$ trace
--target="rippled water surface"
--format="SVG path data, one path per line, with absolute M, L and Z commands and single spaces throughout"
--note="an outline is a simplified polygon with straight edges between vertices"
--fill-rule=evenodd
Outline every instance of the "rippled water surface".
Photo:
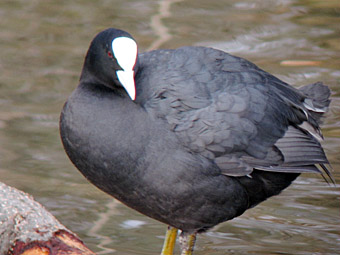
M 164 225 L 146 217 L 120 204 L 88 183 L 71 164 L 63 151 L 58 134 L 58 119 L 63 103 L 77 84 L 84 56 L 90 41 L 97 32 L 111 26 L 124 29 L 132 33 L 139 43 L 141 51 L 158 48 L 173 48 L 185 45 L 201 45 L 215 47 L 246 58 L 282 79 L 297 86 L 322 80 L 333 89 L 333 99 L 330 112 L 323 127 L 325 138 L 324 147 L 333 166 L 335 179 L 340 183 L 340 9 L 339 1 L 302 1 L 277 0 L 258 1 L 190 0 L 98 1 L 2 0 L 0 7 L 0 181 L 30 193 L 45 206 L 66 226 L 78 234 L 89 247 L 100 254 L 159 254 L 165 229 Z M 340 238 L 339 186 L 329 186 L 318 175 L 304 175 L 279 196 L 270 199 L 236 219 L 219 225 L 208 232 L 199 236 L 195 254 L 340 254 Z

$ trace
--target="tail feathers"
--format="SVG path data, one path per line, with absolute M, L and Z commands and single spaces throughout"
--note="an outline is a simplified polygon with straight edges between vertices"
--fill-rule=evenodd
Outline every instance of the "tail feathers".
M 322 124 L 322 119 L 323 115 L 327 112 L 331 101 L 330 99 L 331 91 L 328 86 L 325 85 L 321 82 L 316 82 L 316 83 L 304 86 L 298 89 L 305 95 L 305 99 L 303 104 L 308 113 L 309 117 L 307 120 L 298 126 L 299 129 L 311 135 L 315 138 L 320 142 L 323 138 L 323 137 L 319 128 L 319 125 Z M 319 166 L 317 169 L 321 174 L 324 179 L 329 183 L 326 177 L 334 184 L 335 182 L 330 170 L 332 169 L 320 144 L 319 147 L 319 157 L 323 158 L 322 162 L 314 161 L 314 167 Z M 321 172 L 320 168 L 323 170 Z M 315 160 L 315 154 L 314 157 Z
M 328 111 L 328 107 L 330 103 L 330 99 L 329 98 L 331 94 L 330 90 L 327 86 L 320 82 L 304 86 L 299 89 L 305 96 L 306 97 L 304 101 L 304 107 L 308 110 L 308 114 L 319 124 L 321 124 L 321 119 L 324 113 Z

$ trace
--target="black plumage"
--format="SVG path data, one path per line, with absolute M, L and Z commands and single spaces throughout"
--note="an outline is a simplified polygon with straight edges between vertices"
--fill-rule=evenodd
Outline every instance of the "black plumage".
M 318 139 L 322 137 L 319 127 L 321 117 L 329 105 L 330 90 L 320 82 L 296 89 L 246 60 L 215 49 L 200 47 L 185 47 L 173 50 L 158 50 L 139 54 L 137 63 L 134 67 L 136 92 L 136 100 L 131 100 L 114 72 L 121 68 L 115 59 L 110 57 L 110 44 L 117 37 L 133 38 L 121 30 L 109 29 L 100 33 L 93 41 L 86 57 L 79 85 L 66 102 L 60 120 L 61 137 L 67 154 L 75 165 L 90 182 L 129 206 L 140 212 L 187 233 L 194 233 L 203 231 L 219 223 L 233 218 L 271 196 L 278 194 L 285 188 L 302 172 L 321 172 L 315 165 L 320 164 L 324 169 L 328 161 Z

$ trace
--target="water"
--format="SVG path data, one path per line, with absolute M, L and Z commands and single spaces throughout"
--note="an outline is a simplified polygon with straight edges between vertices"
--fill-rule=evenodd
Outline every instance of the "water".
M 88 183 L 71 164 L 63 151 L 58 134 L 58 123 L 59 113 L 65 100 L 77 84 L 84 56 L 90 41 L 96 33 L 105 28 L 113 26 L 129 31 L 137 39 L 141 51 L 157 48 L 173 48 L 185 45 L 197 45 L 212 46 L 246 58 L 282 79 L 297 86 L 322 80 L 333 89 L 333 99 L 330 112 L 323 127 L 325 138 L 324 147 L 334 169 L 334 177 L 340 184 L 340 47 L 340 10 L 338 1 L 307 1 L 271 0 L 265 1 L 181 0 L 89 1 L 3 0 L 0 4 L 0 165 L 0 180 L 31 194 L 44 205 L 67 227 L 78 234 L 89 247 L 100 254 L 159 254 L 166 226 L 139 214 L 115 201 Z M 208 232 L 199 236 L 195 254 L 338 254 L 340 250 L 339 186 L 329 186 L 317 175 L 303 175 L 288 189 L 280 195 L 265 202 L 236 219 L 219 225 Z M 308 62 L 286 62 L 290 60 L 303 60 Z

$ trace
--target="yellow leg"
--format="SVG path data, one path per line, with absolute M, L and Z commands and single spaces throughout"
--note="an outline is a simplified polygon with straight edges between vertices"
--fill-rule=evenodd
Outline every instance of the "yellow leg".
M 173 253 L 175 245 L 178 229 L 174 228 L 170 226 L 168 226 L 168 227 L 165 238 L 162 250 L 161 255 L 173 255 Z
M 181 255 L 192 255 L 196 239 L 196 233 L 192 234 L 187 234 L 182 232 L 179 239 L 181 250 Z

